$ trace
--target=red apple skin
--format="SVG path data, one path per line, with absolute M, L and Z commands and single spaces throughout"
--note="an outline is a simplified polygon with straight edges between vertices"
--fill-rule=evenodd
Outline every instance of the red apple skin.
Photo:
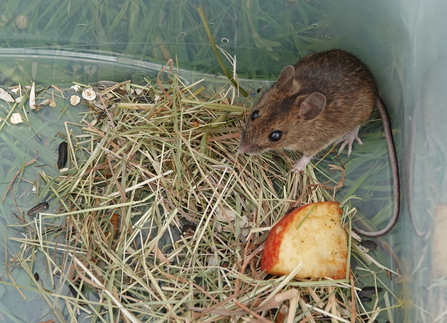
M 266 241 L 262 256 L 261 263 L 261 270 L 265 272 L 275 274 L 279 274 L 272 270 L 275 265 L 279 263 L 280 249 L 284 236 L 287 231 L 282 228 L 288 228 L 291 224 L 292 226 L 296 216 L 302 211 L 307 213 L 315 204 L 319 204 L 321 205 L 325 203 L 336 204 L 338 207 L 341 216 L 341 209 L 339 209 L 339 202 L 317 202 L 317 203 L 308 204 L 303 206 L 299 208 L 295 208 L 288 213 L 272 228 L 268 237 Z M 340 277 L 332 277 L 335 279 L 344 278 L 346 271 L 346 266 L 336 276 Z M 304 208 L 308 209 L 303 211 Z
M 295 214 L 308 205 L 305 205 L 298 208 L 293 209 L 282 218 L 271 230 L 266 242 L 263 252 L 261 263 L 261 270 L 268 272 L 268 271 L 272 269 L 275 264 L 278 263 L 280 251 L 280 247 L 284 237 L 286 230 L 281 230 L 278 235 L 276 228 L 280 226 L 284 227 L 288 227 L 288 225 L 294 221 Z

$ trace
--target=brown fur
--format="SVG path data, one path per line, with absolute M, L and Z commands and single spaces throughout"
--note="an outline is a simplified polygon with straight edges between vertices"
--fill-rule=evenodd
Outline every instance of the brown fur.
M 378 93 L 373 76 L 368 67 L 353 55 L 343 50 L 332 50 L 325 52 L 313 54 L 303 58 L 294 65 L 294 70 L 290 67 L 285 68 L 276 83 L 262 95 L 260 99 L 254 106 L 252 111 L 259 110 L 259 116 L 253 121 L 249 118 L 241 137 L 240 151 L 250 154 L 259 154 L 266 150 L 287 149 L 299 151 L 310 157 L 317 153 L 358 126 L 367 121 L 378 99 Z M 326 105 L 322 113 L 312 120 L 305 120 L 300 115 L 300 105 L 307 96 L 314 92 L 322 93 L 326 98 Z M 272 142 L 268 136 L 277 129 L 283 132 L 282 138 L 277 142 Z
M 239 151 L 248 154 L 258 154 L 266 150 L 279 149 L 289 149 L 303 152 L 304 156 L 294 165 L 293 171 L 301 171 L 311 157 L 338 139 L 342 138 L 354 129 L 367 121 L 376 104 L 383 122 L 392 170 L 394 189 L 394 210 L 390 221 L 386 227 L 378 231 L 371 232 L 355 229 L 357 233 L 371 237 L 377 237 L 385 234 L 392 229 L 398 218 L 400 207 L 400 190 L 398 165 L 390 121 L 385 107 L 379 96 L 372 73 L 361 61 L 351 54 L 342 50 L 332 50 L 310 55 L 297 62 L 294 66 L 284 68 L 277 82 L 263 94 L 259 101 L 253 107 L 252 111 L 259 110 L 258 117 L 253 120 L 250 115 L 245 128 L 241 136 Z M 278 141 L 274 142 L 269 139 L 269 135 L 275 131 L 282 131 L 283 135 Z

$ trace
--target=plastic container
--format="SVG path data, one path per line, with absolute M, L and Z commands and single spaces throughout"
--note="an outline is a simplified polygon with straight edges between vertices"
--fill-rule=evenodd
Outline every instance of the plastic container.
M 71 82 L 92 83 L 100 80 L 144 82 L 144 77 L 155 76 L 168 59 L 172 58 L 180 68 L 185 82 L 192 82 L 204 76 L 211 83 L 226 83 L 196 9 L 201 3 L 217 45 L 236 58 L 238 75 L 241 79 L 274 80 L 282 68 L 308 53 L 341 47 L 360 57 L 373 71 L 393 124 L 400 162 L 402 189 L 402 209 L 398 225 L 385 239 L 398 254 L 400 263 L 399 270 L 391 258 L 381 259 L 404 276 L 389 284 L 392 291 L 400 295 L 403 306 L 394 313 L 395 322 L 446 322 L 445 297 L 447 255 L 436 247 L 447 245 L 442 236 L 447 210 L 447 182 L 445 169 L 447 154 L 445 97 L 447 81 L 446 4 L 440 0 L 420 1 L 268 1 L 264 0 L 202 2 L 198 1 L 112 1 L 100 3 L 82 0 L 60 1 L 22 1 L 0 3 L 0 81 L 3 86 L 28 85 L 33 81 L 40 85 L 69 87 Z M 54 318 L 49 306 L 35 293 L 20 287 L 21 295 L 13 285 L 29 286 L 29 274 L 6 266 L 18 249 L 18 245 L 8 241 L 0 261 L 3 283 L 0 292 L 0 309 L 5 322 L 36 322 Z M 14 166 L 33 159 L 37 135 L 25 127 L 18 130 L 0 130 L 1 170 L 0 196 L 4 193 L 15 171 Z M 30 115 L 37 132 L 49 126 L 57 130 L 64 120 L 74 120 L 80 117 L 74 109 L 58 120 L 48 120 L 46 114 Z M 6 225 L 19 222 L 12 214 L 16 211 L 13 200 L 9 197 L 0 207 L 1 232 L 6 232 Z M 33 206 L 34 202 L 23 181 L 15 192 L 17 200 L 22 193 L 27 199 L 17 201 L 22 211 Z M 48 151 L 39 153 L 44 162 L 55 163 L 57 142 L 48 137 Z M 257 83 L 241 81 L 245 86 L 257 89 Z M 37 172 L 33 170 L 24 174 L 32 180 Z M 46 277 L 45 269 L 40 268 L 39 277 Z M 22 142 L 17 150 L 13 147 Z

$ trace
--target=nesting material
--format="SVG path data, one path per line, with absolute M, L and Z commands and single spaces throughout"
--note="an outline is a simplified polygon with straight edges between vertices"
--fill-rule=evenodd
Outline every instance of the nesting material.
M 97 313 L 107 321 L 121 320 L 132 322 L 146 322 L 157 318 L 161 321 L 176 320 L 188 322 L 228 321 L 235 317 L 247 322 L 257 315 L 274 322 L 279 307 L 284 304 L 290 308 L 289 317 L 311 315 L 317 320 L 328 315 L 343 322 L 351 312 L 359 320 L 364 311 L 353 311 L 353 300 L 346 296 L 346 285 L 329 279 L 306 281 L 304 287 L 290 277 L 270 277 L 261 270 L 261 256 L 269 227 L 280 219 L 297 199 L 300 205 L 312 203 L 317 195 L 319 200 L 333 200 L 333 193 L 319 186 L 307 185 L 316 182 L 315 174 L 297 174 L 288 172 L 296 159 L 286 154 L 251 156 L 237 154 L 239 132 L 245 121 L 251 102 L 242 98 L 234 105 L 226 96 L 228 85 L 220 89 L 206 90 L 201 81 L 188 85 L 175 74 L 170 73 L 163 84 L 159 78 L 145 85 L 134 85 L 129 81 L 92 86 L 79 84 L 79 88 L 96 92 L 95 99 L 85 102 L 88 107 L 81 125 L 67 121 L 65 127 L 70 132 L 61 135 L 67 143 L 67 169 L 53 176 L 43 168 L 39 168 L 36 202 L 48 201 L 50 208 L 40 213 L 39 217 L 20 225 L 23 235 L 9 237 L 24 246 L 13 262 L 31 273 L 27 259 L 34 253 L 46 258 L 49 276 L 56 273 L 55 286 L 45 283 L 40 293 L 52 303 L 56 301 L 66 286 L 70 286 L 70 298 L 79 309 Z M 321 221 L 313 221 L 320 208 L 306 220 L 298 232 L 314 227 L 314 241 L 324 245 L 335 241 L 346 248 L 346 237 L 340 233 L 340 207 L 329 201 L 325 208 L 331 209 L 334 220 L 330 221 L 340 236 L 330 241 Z M 337 258 L 337 268 L 314 273 L 319 277 L 345 278 L 346 263 Z M 323 266 L 332 255 L 327 246 L 321 252 L 319 265 Z M 308 309 L 326 305 L 324 313 Z M 100 300 L 90 298 L 91 290 L 101 296 Z M 313 287 L 311 298 L 300 297 Z M 349 221 L 348 208 L 344 207 L 345 221 Z M 306 262 L 302 274 L 311 266 Z M 347 260 L 343 250 L 338 252 Z M 60 261 L 54 262 L 55 253 Z M 308 236 L 309 248 L 313 247 Z
M 304 267 L 294 276 L 298 278 L 317 278 L 328 277 L 334 279 L 342 279 L 346 277 L 348 251 L 346 231 L 341 226 L 340 219 L 342 212 L 338 202 L 320 202 L 306 205 L 293 210 L 283 217 L 271 230 L 264 249 L 262 257 L 261 268 L 268 273 L 278 275 L 288 275 L 302 262 Z

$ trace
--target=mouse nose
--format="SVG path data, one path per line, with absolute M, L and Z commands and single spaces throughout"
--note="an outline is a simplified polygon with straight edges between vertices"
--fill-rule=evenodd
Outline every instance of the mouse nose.
M 248 155 L 253 154 L 256 152 L 258 147 L 256 145 L 248 143 L 247 142 L 241 141 L 239 146 L 238 149 L 239 153 L 248 154 Z
M 248 152 L 249 150 L 249 145 L 248 145 L 245 143 L 243 143 L 241 142 L 238 148 L 239 153 L 243 153 L 244 154 Z

